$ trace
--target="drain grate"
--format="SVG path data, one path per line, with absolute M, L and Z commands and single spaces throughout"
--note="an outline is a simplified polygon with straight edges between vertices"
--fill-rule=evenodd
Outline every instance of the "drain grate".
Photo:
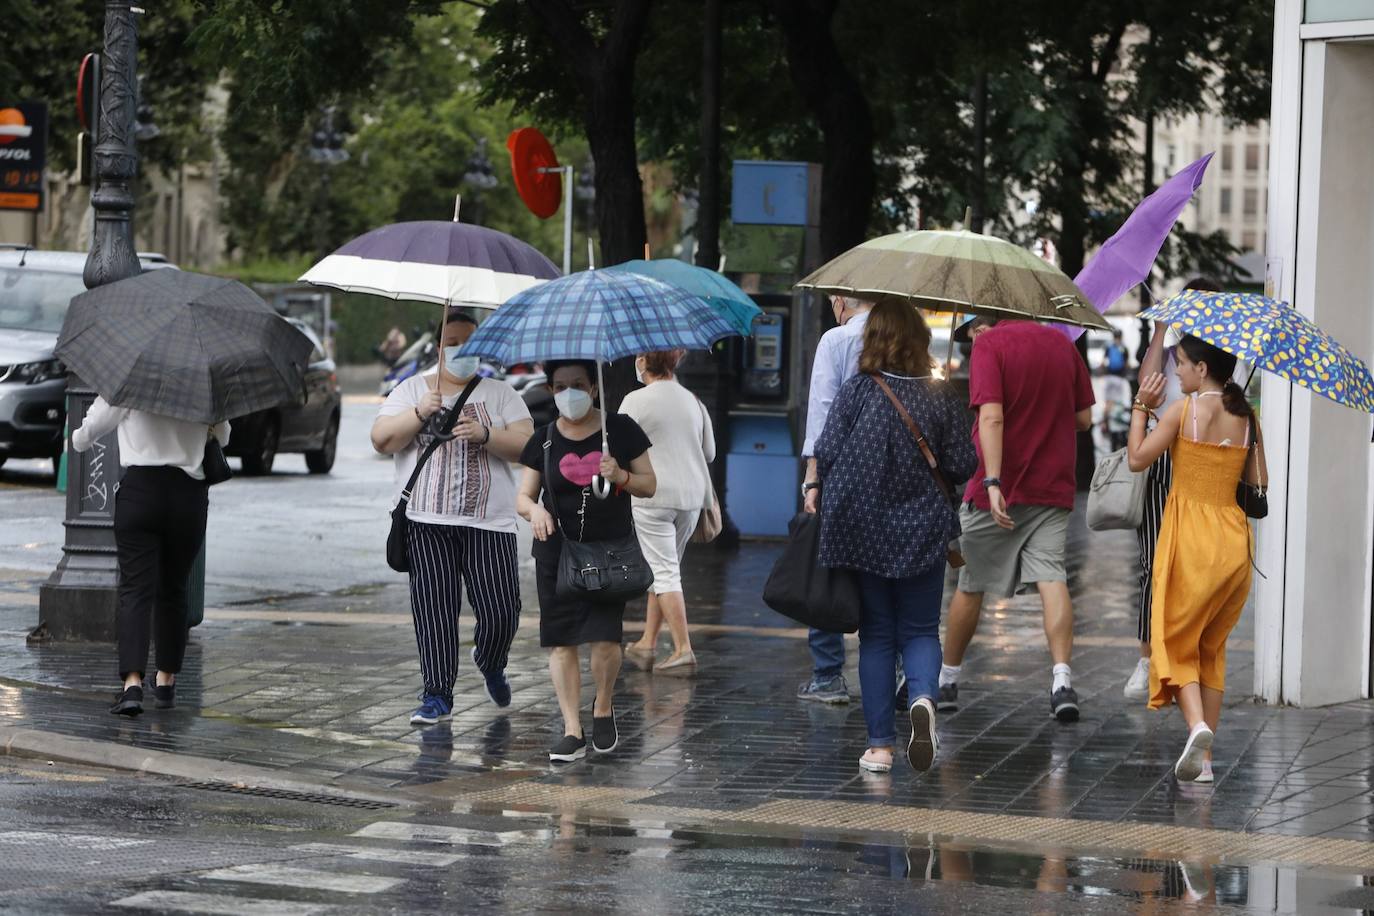
M 396 808 L 397 804 L 383 801 L 325 794 L 310 793 L 286 789 L 215 782 L 188 782 L 179 784 L 180 788 L 194 789 L 309 803 L 368 810 L 382 810 Z

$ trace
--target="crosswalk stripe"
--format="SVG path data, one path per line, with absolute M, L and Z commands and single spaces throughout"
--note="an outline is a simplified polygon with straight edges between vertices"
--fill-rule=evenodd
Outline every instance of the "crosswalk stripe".
M 28 831 L 0 831 L 0 845 L 48 845 L 57 844 L 65 847 L 87 850 L 111 850 L 152 844 L 154 840 L 148 840 L 79 834 L 47 833 Z
M 112 906 L 136 908 L 151 910 L 167 910 L 198 914 L 219 914 L 223 916 L 314 916 L 332 909 L 329 905 L 226 896 L 178 891 L 147 891 L 115 901 Z
M 401 864 L 430 866 L 442 868 L 468 856 L 461 853 L 444 853 L 385 849 L 322 843 L 311 843 L 292 846 L 291 850 L 309 854 L 346 856 L 351 858 Z
M 249 864 L 224 868 L 206 873 L 203 877 L 214 880 L 231 881 L 298 888 L 303 888 L 353 894 L 369 894 L 387 891 L 404 882 L 404 879 L 364 875 L 332 873 L 272 864 Z
M 487 831 L 465 828 L 404 822 L 379 821 L 368 825 L 351 835 L 357 837 L 452 845 L 503 846 L 523 841 L 547 839 L 552 836 L 549 830 Z

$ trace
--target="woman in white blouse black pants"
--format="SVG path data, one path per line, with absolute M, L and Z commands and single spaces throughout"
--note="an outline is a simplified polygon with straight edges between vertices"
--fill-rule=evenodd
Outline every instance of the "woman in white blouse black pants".
M 126 470 L 116 490 L 114 524 L 120 576 L 117 621 L 119 666 L 124 688 L 111 713 L 133 717 L 142 713 L 144 677 L 148 658 L 150 630 L 155 630 L 157 671 L 154 689 L 157 708 L 175 706 L 175 681 L 182 664 L 187 638 L 187 578 L 204 541 L 208 502 L 202 464 L 208 434 L 213 434 L 222 446 L 229 440 L 229 424 L 225 421 L 211 427 L 132 409 L 111 406 L 98 397 L 71 438 L 76 452 L 86 451 L 111 430 L 117 430 L 120 464 Z
M 680 564 L 684 551 L 712 491 L 708 466 L 715 456 L 714 435 L 710 418 L 699 400 L 675 380 L 675 369 L 685 352 L 678 350 L 640 354 L 636 360 L 636 375 L 645 387 L 624 397 L 620 411 L 634 419 L 649 437 L 658 486 L 653 497 L 633 499 L 633 515 L 640 546 L 655 576 L 649 599 L 645 631 L 639 641 L 628 646 L 625 653 L 639 666 L 674 674 L 691 674 L 696 664 L 688 630 Z M 661 663 L 655 663 L 659 632 L 666 621 L 673 643 L 673 653 Z

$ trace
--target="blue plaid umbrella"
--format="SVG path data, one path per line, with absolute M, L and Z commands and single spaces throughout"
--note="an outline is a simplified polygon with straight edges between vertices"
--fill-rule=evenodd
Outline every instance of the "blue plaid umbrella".
M 634 273 L 661 281 L 703 299 L 727 319 L 741 336 L 751 336 L 754 321 L 762 312 L 749 295 L 717 271 L 689 264 L 680 260 L 668 258 L 652 260 L 633 260 L 606 268 L 611 271 Z
M 480 326 L 460 351 L 508 365 L 562 359 L 597 360 L 599 387 L 603 388 L 601 362 L 648 352 L 682 349 L 709 349 L 716 341 L 739 332 L 707 302 L 680 289 L 639 274 L 590 269 L 556 279 L 514 295 Z M 602 499 L 611 493 L 608 482 L 595 480 L 592 491 Z M 603 442 L 606 435 L 603 411 Z

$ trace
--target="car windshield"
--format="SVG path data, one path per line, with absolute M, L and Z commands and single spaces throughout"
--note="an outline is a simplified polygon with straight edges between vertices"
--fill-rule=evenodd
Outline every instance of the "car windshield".
M 15 329 L 56 333 L 60 331 L 71 299 L 86 290 L 81 274 L 38 270 L 25 268 L 0 268 L 0 328 Z

